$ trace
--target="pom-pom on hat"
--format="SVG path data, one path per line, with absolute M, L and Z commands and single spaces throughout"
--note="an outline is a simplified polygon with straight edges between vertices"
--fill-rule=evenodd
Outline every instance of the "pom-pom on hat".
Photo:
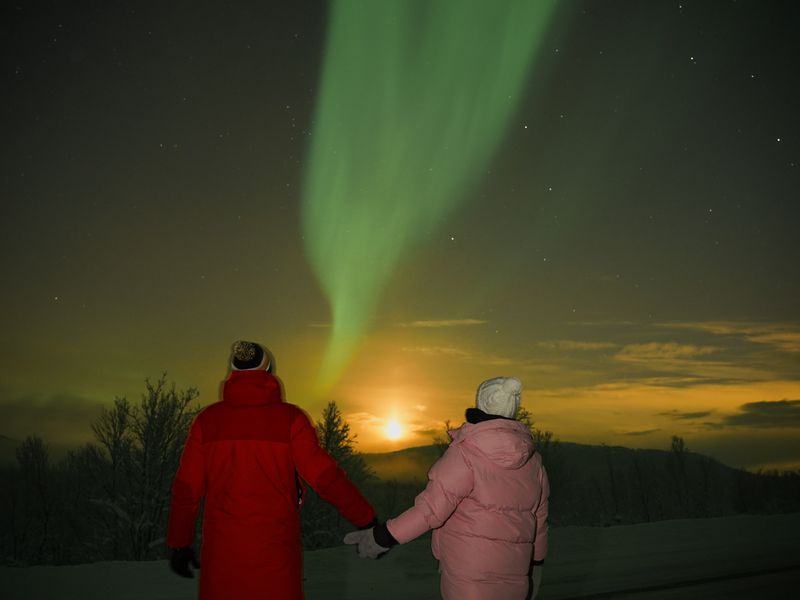
M 271 371 L 271 364 L 266 351 L 258 343 L 247 341 L 236 341 L 233 346 L 233 352 L 231 362 L 231 366 L 233 370 L 255 370 L 264 368 L 268 371 Z
M 486 413 L 514 419 L 519 407 L 522 385 L 519 379 L 512 377 L 497 377 L 483 382 L 479 387 L 477 392 L 476 407 Z

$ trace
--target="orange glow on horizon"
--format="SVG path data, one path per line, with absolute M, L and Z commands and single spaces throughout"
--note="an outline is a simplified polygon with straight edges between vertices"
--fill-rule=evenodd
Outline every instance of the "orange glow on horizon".
M 446 440 L 445 421 L 454 429 L 463 423 L 465 409 L 474 405 L 475 391 L 480 381 L 501 374 L 513 374 L 523 380 L 522 406 L 530 412 L 537 428 L 551 432 L 563 442 L 661 449 L 669 448 L 671 435 L 683 436 L 691 450 L 706 453 L 734 466 L 791 468 L 798 464 L 792 440 L 797 431 L 792 422 L 760 421 L 778 408 L 776 402 L 800 399 L 800 383 L 780 368 L 767 366 L 761 353 L 749 360 L 719 357 L 708 348 L 721 355 L 726 344 L 738 352 L 750 349 L 745 341 L 743 350 L 728 338 L 696 342 L 678 337 L 675 343 L 601 344 L 554 342 L 554 348 L 545 347 L 539 359 L 516 359 L 511 351 L 501 355 L 473 355 L 467 344 L 436 340 L 416 341 L 412 328 L 400 328 L 371 335 L 329 396 L 336 400 L 357 439 L 356 450 L 365 453 L 382 453 L 431 444 L 435 439 Z M 285 366 L 289 402 L 299 397 L 304 408 L 317 419 L 328 398 L 308 400 L 299 363 Z M 606 370 L 594 372 L 577 359 L 592 351 Z M 313 347 L 304 352 L 285 352 L 291 356 L 314 356 Z M 612 354 L 598 355 L 608 345 Z M 740 449 L 744 443 L 752 446 L 749 452 Z M 754 349 L 763 353 L 761 344 Z

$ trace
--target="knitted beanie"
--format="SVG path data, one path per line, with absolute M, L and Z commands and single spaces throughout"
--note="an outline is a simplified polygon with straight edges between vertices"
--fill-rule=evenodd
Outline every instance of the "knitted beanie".
M 254 370 L 266 368 L 267 372 L 271 370 L 271 365 L 266 352 L 260 345 L 254 342 L 244 341 L 237 341 L 233 346 L 233 352 L 231 362 L 231 366 L 233 370 Z
M 479 387 L 477 392 L 476 407 L 486 413 L 514 419 L 519 407 L 522 385 L 519 379 L 512 377 L 497 377 L 483 382 Z

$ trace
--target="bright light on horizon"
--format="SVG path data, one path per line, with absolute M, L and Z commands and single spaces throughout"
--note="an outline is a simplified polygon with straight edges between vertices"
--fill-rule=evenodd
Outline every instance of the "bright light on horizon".
M 399 439 L 402 435 L 402 428 L 396 420 L 393 419 L 388 421 L 386 429 L 386 434 L 387 438 L 391 440 L 395 440 Z

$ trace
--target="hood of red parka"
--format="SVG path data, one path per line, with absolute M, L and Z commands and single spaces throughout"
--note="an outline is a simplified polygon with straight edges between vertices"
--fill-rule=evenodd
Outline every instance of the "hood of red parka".
M 223 400 L 234 404 L 243 405 L 268 404 L 282 401 L 280 385 L 277 379 L 271 374 L 262 369 L 257 370 L 232 371 L 223 386 Z

